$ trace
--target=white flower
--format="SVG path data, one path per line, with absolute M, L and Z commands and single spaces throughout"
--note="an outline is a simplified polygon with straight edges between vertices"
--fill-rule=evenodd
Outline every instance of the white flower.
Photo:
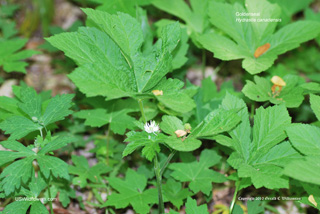
M 157 134 L 155 133 L 160 131 L 159 126 L 155 121 L 149 121 L 151 122 L 147 122 L 144 126 L 144 130 L 148 133 L 152 133 L 156 135 Z

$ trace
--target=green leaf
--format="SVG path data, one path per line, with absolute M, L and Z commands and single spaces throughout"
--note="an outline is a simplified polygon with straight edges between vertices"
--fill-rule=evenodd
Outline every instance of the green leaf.
M 202 46 L 214 53 L 214 57 L 223 60 L 228 60 L 244 59 L 241 66 L 251 74 L 256 74 L 266 70 L 271 67 L 279 55 L 298 47 L 302 43 L 312 39 L 319 35 L 320 31 L 320 24 L 312 21 L 299 21 L 288 25 L 275 32 L 277 22 L 262 22 L 258 19 L 271 19 L 280 20 L 280 9 L 278 5 L 270 3 L 266 0 L 257 1 L 253 0 L 245 0 L 246 8 L 236 2 L 234 5 L 214 1 L 209 4 L 209 14 L 211 23 L 226 34 L 227 36 L 221 35 L 215 32 L 211 32 L 203 35 L 198 39 Z M 270 43 L 270 48 L 264 53 L 256 58 L 254 54 L 258 47 L 265 45 L 266 43 Z M 259 13 L 260 16 L 251 16 L 243 17 L 237 16 L 237 13 Z M 248 19 L 256 19 L 256 22 L 240 22 L 241 18 Z
M 57 178 L 59 177 L 68 180 L 70 179 L 68 171 L 68 164 L 60 159 L 59 158 L 46 155 L 42 155 L 38 154 L 36 158 L 40 168 L 41 173 L 45 176 L 46 180 L 47 179 L 52 175 Z
M 209 214 L 208 209 L 206 205 L 207 204 L 200 205 L 202 206 L 197 206 L 197 202 L 196 200 L 189 197 L 187 200 L 186 205 L 186 213 L 189 214 L 200 214 L 198 213 L 205 214 Z
M 171 148 L 178 151 L 192 151 L 200 147 L 201 145 L 201 141 L 196 139 L 195 137 L 178 138 L 175 133 L 175 131 L 180 130 L 185 130 L 185 128 L 181 120 L 174 116 L 168 116 L 166 115 L 162 117 L 162 122 L 160 123 L 160 127 L 162 131 L 172 136 L 165 139 L 164 138 L 165 143 Z
M 18 103 L 19 108 L 28 115 L 29 115 L 30 118 L 37 117 L 35 118 L 40 118 L 42 111 L 41 113 L 42 103 L 41 96 L 37 94 L 35 90 L 33 88 L 25 87 L 23 88 L 21 88 L 21 96 L 20 98 L 22 103 Z
M 265 210 L 264 209 L 261 205 L 261 202 L 259 201 L 248 201 L 247 203 L 248 213 L 253 214 L 257 214 L 264 213 Z
M 199 33 L 203 33 L 207 26 L 208 25 L 207 16 L 208 1 L 206 0 L 200 2 L 195 0 L 191 0 L 190 3 L 191 8 L 189 7 L 187 3 L 182 0 L 177 0 L 173 1 L 167 0 L 155 0 L 152 2 L 154 6 L 181 19 L 185 22 L 187 26 L 189 31 L 193 32 L 193 34 Z
M 41 203 L 40 201 L 35 201 L 37 202 L 33 202 L 31 206 L 30 213 L 31 214 L 40 214 L 38 213 L 45 214 L 49 214 L 49 212 L 46 207 L 46 206 Z
M 16 201 L 12 203 L 11 203 L 5 207 L 5 208 L 2 212 L 2 214 L 11 214 L 9 213 L 23 214 L 27 213 L 28 209 L 32 203 L 33 202 L 27 201 Z
M 7 119 L 0 123 L 0 129 L 4 130 L 5 132 L 5 134 L 10 134 L 10 139 L 19 139 L 34 131 L 43 129 L 41 128 L 43 127 L 39 124 L 35 123 L 31 120 L 25 117 L 21 116 L 10 116 L 12 117 L 8 117 Z
M 24 214 L 27 213 L 28 208 L 31 206 L 30 210 L 30 214 L 36 214 L 40 213 L 43 214 L 47 214 L 49 213 L 45 206 L 41 203 L 39 198 L 38 197 L 43 189 L 48 185 L 46 183 L 41 176 L 40 174 L 38 178 L 35 178 L 35 174 L 33 172 L 33 175 L 29 185 L 29 189 L 28 189 L 21 187 L 20 191 L 14 196 L 24 196 L 30 199 L 35 199 L 35 200 L 26 201 L 21 198 L 23 200 L 18 200 L 6 206 L 2 213 L 8 213 L 6 214 L 16 213 L 20 213 Z M 39 201 L 37 200 L 36 199 L 39 199 Z
M 229 131 L 237 125 L 240 121 L 240 119 L 237 114 L 233 111 L 228 111 L 224 109 L 218 109 L 209 113 L 201 123 L 192 131 L 191 135 L 197 137 L 197 138 L 213 136 L 224 132 Z
M 127 101 L 129 100 L 118 100 L 115 102 L 108 102 L 108 106 L 106 110 L 101 108 L 90 110 L 83 110 L 74 114 L 77 118 L 85 119 L 85 125 L 88 125 L 92 127 L 100 127 L 107 124 L 110 124 L 110 128 L 114 133 L 123 135 L 128 128 L 132 130 L 135 126 L 136 119 L 128 115 L 128 113 L 139 111 L 139 108 L 132 108 L 137 102 L 133 100 Z
M 10 104 L 5 107 L 6 109 L 12 107 L 12 116 L 8 116 L 5 120 L 0 123 L 0 129 L 4 130 L 6 134 L 10 134 L 9 140 L 19 139 L 25 136 L 34 131 L 41 130 L 45 127 L 57 121 L 62 120 L 68 115 L 72 113 L 72 111 L 68 109 L 72 106 L 72 99 L 74 95 L 68 94 L 58 95 L 47 101 L 41 94 L 37 94 L 34 89 L 26 87 L 20 87 L 18 93 L 19 91 L 19 97 L 16 93 L 16 95 L 22 101 L 18 101 L 11 99 Z M 0 101 L 8 101 L 9 99 L 3 97 Z M 24 112 L 25 114 L 21 113 Z
M 306 155 L 315 156 L 319 155 L 320 149 L 320 128 L 313 126 L 305 124 L 294 124 L 286 128 L 286 132 L 288 136 L 290 141 L 294 147 L 302 153 Z
M 320 96 L 315 95 L 311 94 L 310 97 L 310 101 L 311 107 L 316 116 L 319 121 L 320 121 Z
M 147 184 L 147 180 L 145 176 L 141 175 L 134 171 L 129 168 L 126 173 L 125 180 L 118 178 L 112 177 L 108 178 L 110 186 L 119 193 L 114 192 L 109 196 L 105 204 L 102 205 L 103 207 L 108 206 L 115 206 L 116 209 L 129 207 L 129 203 L 137 213 L 145 214 L 150 212 L 150 208 L 149 204 L 153 204 L 157 203 L 157 190 L 153 188 L 145 190 Z
M 22 184 L 27 184 L 27 183 L 31 178 L 33 172 L 34 174 L 32 163 L 35 158 L 35 156 L 29 156 L 29 157 L 16 161 L 4 169 L 0 176 L 1 184 L 1 185 L 4 190 L 6 195 L 9 195 L 15 191 L 15 190 L 20 188 Z
M 231 166 L 237 169 L 239 177 L 251 178 L 252 182 L 256 188 L 264 187 L 272 189 L 279 188 L 288 188 L 288 179 L 283 176 L 283 167 L 289 162 L 300 159 L 301 155 L 291 146 L 289 142 L 282 142 L 286 137 L 285 129 L 290 125 L 291 119 L 286 109 L 283 105 L 270 107 L 266 109 L 261 107 L 256 110 L 256 114 L 254 117 L 254 123 L 253 130 L 251 130 L 248 112 L 245 104 L 242 100 L 231 95 L 227 94 L 226 98 L 222 101 L 222 107 L 228 110 L 243 108 L 238 113 L 242 120 L 240 124 L 234 129 L 228 132 L 231 138 L 227 138 L 228 142 L 235 151 L 229 157 L 228 162 Z
M 230 135 L 232 139 L 232 146 L 234 149 L 244 160 L 248 160 L 249 156 L 249 153 L 251 145 L 251 133 L 252 131 L 250 125 L 248 110 L 246 105 L 244 101 L 228 93 L 225 97 L 222 102 L 222 108 L 226 109 L 227 110 L 238 109 L 242 109 L 237 113 L 241 120 L 241 121 L 238 126 L 237 126 L 232 130 L 228 132 Z
M 256 101 L 261 102 L 269 101 L 274 104 L 285 104 L 289 108 L 295 108 L 300 106 L 304 99 L 303 93 L 303 89 L 298 86 L 298 82 L 299 80 L 298 76 L 291 75 L 287 75 L 282 78 L 286 82 L 286 86 L 283 87 L 281 91 L 277 93 L 277 92 L 273 94 L 271 89 L 272 85 L 271 81 L 266 78 L 261 77 L 257 76 L 254 76 L 254 82 L 247 80 L 247 83 L 242 90 L 245 95 L 252 100 Z
M 156 85 L 166 73 L 170 72 L 172 58 L 165 46 L 156 50 L 158 56 L 151 54 L 150 56 L 144 57 L 138 53 L 143 43 L 143 37 L 140 25 L 135 19 L 126 14 L 119 13 L 117 16 L 89 9 L 85 9 L 85 13 L 88 15 L 88 19 L 95 23 L 95 25 L 108 34 L 118 46 L 120 49 L 131 70 L 134 69 L 133 74 L 134 72 L 135 87 L 139 93 L 150 89 Z M 148 63 L 142 62 L 149 59 Z M 178 31 L 173 33 L 180 33 L 180 28 Z M 101 20 L 103 20 L 110 20 L 107 22 Z
M 270 107 L 265 109 L 261 107 L 257 109 L 254 118 L 253 134 L 253 138 L 251 150 L 255 154 L 260 154 L 258 155 L 266 154 L 272 147 L 276 145 L 282 141 L 287 137 L 284 130 L 291 122 L 291 118 L 288 113 L 287 109 L 283 106 L 276 106 Z
M 318 13 L 316 13 L 310 8 L 308 8 L 304 11 L 305 19 L 308 20 L 312 21 L 316 21 L 320 22 L 320 15 L 319 11 Z M 320 37 L 319 35 L 316 39 L 317 43 L 320 44 Z
M 130 96 L 134 91 L 136 87 L 134 82 L 135 78 L 134 75 L 122 54 L 119 48 L 108 35 L 94 28 L 81 28 L 76 32 L 59 34 L 47 39 L 52 45 L 65 52 L 66 56 L 71 58 L 80 66 L 73 72 L 68 77 L 78 86 L 80 91 L 91 97 L 101 95 L 106 96 L 110 99 L 121 97 Z M 77 43 L 73 38 L 77 38 Z M 78 41 L 82 45 L 78 46 Z
M 159 143 L 163 143 L 166 138 L 166 136 L 160 133 L 156 135 L 152 133 L 148 133 L 144 131 L 142 132 L 138 132 L 132 131 L 126 134 L 127 138 L 126 137 L 125 142 L 130 142 L 126 147 L 124 151 L 123 152 L 123 157 L 127 156 L 133 152 L 137 149 L 143 147 L 142 151 L 142 155 L 146 157 L 149 161 L 152 161 L 155 155 L 160 152 L 160 148 Z
M 180 90 L 183 86 L 184 85 L 182 81 L 175 79 L 164 79 L 153 89 L 163 91 L 163 95 L 161 95 L 155 96 L 156 99 L 166 107 L 180 113 L 186 113 L 192 110 L 195 106 L 195 104 L 193 100 L 182 90 Z
M 165 199 L 165 201 L 172 203 L 177 209 L 180 209 L 181 205 L 183 205 L 183 200 L 192 195 L 192 194 L 189 190 L 185 189 L 182 188 L 182 184 L 181 183 L 169 178 L 166 183 L 167 184 L 162 185 L 163 192 Z
M 186 139 L 177 138 L 176 136 L 171 136 L 173 137 L 169 137 L 164 140 L 166 144 L 167 145 L 171 148 L 175 150 L 180 151 L 186 152 L 189 151 L 193 151 L 197 149 L 202 145 L 201 141 L 191 136 L 186 138 Z
M 180 130 L 184 130 L 184 126 L 181 120 L 174 116 L 172 116 L 164 115 L 162 118 L 162 123 L 161 121 L 160 126 L 161 130 L 167 134 L 175 136 L 175 131 Z
M 66 163 L 58 158 L 46 155 L 44 154 L 60 148 L 70 142 L 70 138 L 64 137 L 59 137 L 51 141 L 51 140 L 36 154 L 31 148 L 27 147 L 20 143 L 16 141 L 4 141 L 0 143 L 6 148 L 18 152 L 4 151 L 0 151 L 2 155 L 6 155 L 6 159 L 0 158 L 0 164 L 8 163 L 15 159 L 25 157 L 25 158 L 16 161 L 4 169 L 0 176 L 1 184 L 5 191 L 5 194 L 8 195 L 20 188 L 23 184 L 29 185 L 33 185 L 28 183 L 34 174 L 33 161 L 36 159 L 39 165 L 41 174 L 43 174 L 47 179 L 51 176 L 69 179 L 69 176 Z
M 320 185 L 320 179 L 319 181 L 320 171 L 320 160 L 319 156 L 315 156 L 311 157 L 312 156 L 308 156 L 303 159 L 293 161 L 286 165 L 286 166 L 283 173 L 288 176 L 298 180 L 318 185 Z
M 65 136 L 60 136 L 51 141 L 42 148 L 38 153 L 39 154 L 45 154 L 61 148 L 65 146 L 70 143 L 71 143 L 72 139 L 72 138 Z
M 213 170 L 208 169 L 220 162 L 221 158 L 215 151 L 206 149 L 201 153 L 199 161 L 195 161 L 188 163 L 173 163 L 169 165 L 169 169 L 174 170 L 171 174 L 172 177 L 182 182 L 189 182 L 189 188 L 195 193 L 200 191 L 207 195 L 209 195 L 212 189 L 212 182 L 222 183 L 226 180 L 225 176 Z
M 304 183 L 300 182 L 301 185 L 308 195 L 309 196 L 302 197 L 302 199 L 298 202 L 306 204 L 319 210 L 320 210 L 320 204 L 319 206 L 320 198 L 320 187 L 312 184 Z M 311 203 L 310 199 L 308 198 L 312 195 L 314 200 L 317 204 Z
M 282 176 L 282 168 L 275 166 L 266 164 L 266 165 L 262 163 L 261 165 L 253 166 L 246 164 L 241 165 L 238 171 L 240 177 L 250 177 L 253 184 L 254 184 L 255 188 L 259 188 L 264 187 L 271 189 L 285 188 L 289 188 L 288 179 Z
M 13 98 L 11 98 L 4 96 L 0 96 L 0 109 L 2 109 L 6 111 L 6 112 L 10 112 L 12 117 L 12 114 L 18 115 L 22 115 L 20 111 L 19 113 L 19 109 L 17 103 L 18 105 L 18 100 Z
M 26 50 L 18 51 L 23 48 L 27 42 L 27 40 L 25 39 L 12 39 L 8 40 L 4 39 L 0 39 L 0 46 L 2 47 L 0 51 L 0 66 L 3 66 L 3 69 L 7 72 L 19 72 L 26 73 L 26 69 L 25 68 L 28 64 L 28 63 L 21 61 L 34 55 L 39 53 L 38 51 L 32 50 Z
M 75 166 L 69 166 L 69 174 L 73 174 L 78 176 L 73 179 L 73 185 L 78 185 L 82 188 L 86 187 L 87 185 L 87 180 L 89 180 L 94 183 L 100 183 L 102 180 L 101 175 L 109 172 L 113 169 L 112 168 L 103 163 L 99 163 L 92 167 L 89 166 L 88 161 L 85 157 L 81 156 L 77 156 L 73 155 L 72 158 L 72 162 L 73 162 Z
M 320 84 L 318 83 L 313 82 L 310 82 L 302 84 L 299 86 L 304 90 L 304 94 L 319 93 L 320 93 Z
M 161 88 L 156 88 L 160 82 L 166 82 L 165 75 L 172 71 L 172 52 L 179 43 L 181 32 L 179 25 L 175 24 L 168 26 L 164 28 L 160 39 L 146 52 L 141 51 L 144 44 L 150 41 L 144 37 L 143 27 L 137 20 L 127 14 L 121 13 L 113 15 L 100 11 L 95 11 L 91 9 L 84 9 L 91 26 L 96 27 L 79 28 L 78 32 L 58 34 L 48 39 L 51 44 L 65 52 L 66 55 L 76 61 L 79 67 L 69 76 L 73 82 L 77 85 L 80 91 L 90 97 L 102 95 L 109 99 L 114 99 L 124 97 L 131 97 L 136 98 L 141 95 L 153 96 L 151 90 L 161 90 Z M 179 87 L 175 86 L 175 90 L 166 92 L 164 96 L 158 97 L 165 106 L 179 112 L 183 113 L 189 111 L 193 108 L 193 101 L 186 95 L 178 90 L 184 85 L 178 84 Z M 175 93 L 178 99 L 173 100 Z
M 233 85 L 231 81 L 225 82 L 220 86 L 220 90 L 218 91 L 216 84 L 213 80 L 212 82 L 211 76 L 207 78 L 202 80 L 201 84 L 202 86 L 203 87 L 199 88 L 198 92 L 194 97 L 196 104 L 196 115 L 195 115 L 198 123 L 199 123 L 213 110 L 218 108 L 226 94 L 228 92 L 236 95 L 238 93 L 234 91 L 234 89 Z
M 72 94 L 64 94 L 62 95 L 58 95 L 52 98 L 49 103 L 44 113 L 41 118 L 42 122 L 46 126 L 52 123 L 62 120 L 67 116 L 72 113 L 72 111 L 68 109 L 72 106 L 72 98 L 75 96 Z

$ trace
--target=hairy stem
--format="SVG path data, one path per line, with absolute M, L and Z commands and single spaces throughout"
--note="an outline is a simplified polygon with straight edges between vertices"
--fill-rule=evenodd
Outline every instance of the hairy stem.
M 174 153 L 172 154 L 170 154 L 166 163 L 162 169 L 161 168 L 158 159 L 157 155 L 155 155 L 154 162 L 154 167 L 157 184 L 158 194 L 158 206 L 159 214 L 163 214 L 164 212 L 164 205 L 162 193 L 162 174 L 165 168 L 168 164 L 172 157 L 173 157 Z M 143 122 L 145 123 L 147 122 L 144 109 L 142 100 L 140 98 L 138 101 L 142 118 Z
M 144 124 L 147 122 L 144 110 L 143 103 L 141 99 L 138 100 L 138 101 L 141 114 Z
M 162 176 L 166 168 L 173 157 L 175 155 L 176 151 L 175 150 L 171 152 L 162 168 L 161 169 L 160 174 L 162 178 Z
M 241 181 L 239 177 L 239 181 L 238 179 L 235 184 L 236 184 L 236 188 L 233 196 L 233 199 L 230 206 L 229 213 L 232 214 L 233 209 L 236 201 L 238 192 L 240 187 L 240 183 Z
M 158 199 L 159 201 L 158 206 L 159 214 L 163 214 L 164 212 L 164 204 L 162 194 L 162 178 L 160 164 L 159 165 L 157 154 L 154 159 L 154 167 L 157 183 L 158 195 Z

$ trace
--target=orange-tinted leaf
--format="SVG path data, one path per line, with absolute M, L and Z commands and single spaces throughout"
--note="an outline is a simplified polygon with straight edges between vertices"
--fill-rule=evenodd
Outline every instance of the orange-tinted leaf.
M 254 54 L 254 57 L 257 58 L 266 52 L 270 47 L 271 46 L 270 43 L 267 43 L 257 48 Z

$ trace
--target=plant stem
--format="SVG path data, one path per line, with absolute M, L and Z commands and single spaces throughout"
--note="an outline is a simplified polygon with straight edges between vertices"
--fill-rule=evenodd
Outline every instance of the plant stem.
M 251 104 L 251 108 L 250 119 L 252 120 L 254 118 L 255 104 L 253 103 Z
M 162 168 L 161 167 L 160 176 L 162 177 L 163 174 L 166 168 L 173 157 L 175 155 L 176 151 L 175 150 L 171 152 Z
M 39 129 L 41 137 L 43 138 L 43 134 L 42 129 L 43 128 Z
M 159 214 L 163 214 L 164 212 L 164 204 L 162 194 L 162 179 L 160 165 L 158 161 L 158 159 L 157 154 L 154 159 L 154 168 L 157 182 L 158 196 L 159 203 L 158 204 Z
M 240 183 L 241 181 L 239 177 L 239 181 L 238 179 L 235 184 L 236 184 L 236 188 L 233 196 L 233 201 L 232 199 L 231 205 L 229 211 L 230 214 L 232 214 L 233 209 L 237 198 L 237 194 L 240 187 Z
M 157 154 L 155 155 L 154 162 L 154 167 L 157 184 L 158 194 L 158 201 L 159 199 L 158 206 L 159 214 L 163 214 L 164 212 L 164 205 L 162 193 L 162 175 L 163 171 L 168 164 L 172 157 L 173 157 L 174 153 L 171 153 L 169 156 L 167 161 L 162 169 L 161 168 L 159 163 Z M 138 100 L 138 101 L 143 122 L 145 123 L 147 122 L 144 110 L 143 103 L 141 99 Z
M 225 64 L 226 61 L 222 61 L 215 69 L 215 73 L 218 74 L 218 73 Z
M 107 140 L 106 145 L 106 163 L 108 167 L 109 165 L 109 148 L 110 134 L 110 125 L 109 123 L 108 128 L 106 135 L 106 142 Z
M 205 74 L 206 62 L 206 52 L 203 48 L 202 53 L 202 68 L 201 66 L 202 70 L 203 80 L 205 78 Z
M 138 100 L 140 110 L 144 124 L 147 122 L 145 115 L 143 104 L 143 103 L 141 99 Z
M 263 108 L 269 107 L 267 106 L 271 103 L 268 101 L 267 102 L 263 104 Z
M 49 202 L 50 210 L 51 214 L 54 214 L 53 209 L 51 197 L 50 182 L 48 182 L 48 188 Z

